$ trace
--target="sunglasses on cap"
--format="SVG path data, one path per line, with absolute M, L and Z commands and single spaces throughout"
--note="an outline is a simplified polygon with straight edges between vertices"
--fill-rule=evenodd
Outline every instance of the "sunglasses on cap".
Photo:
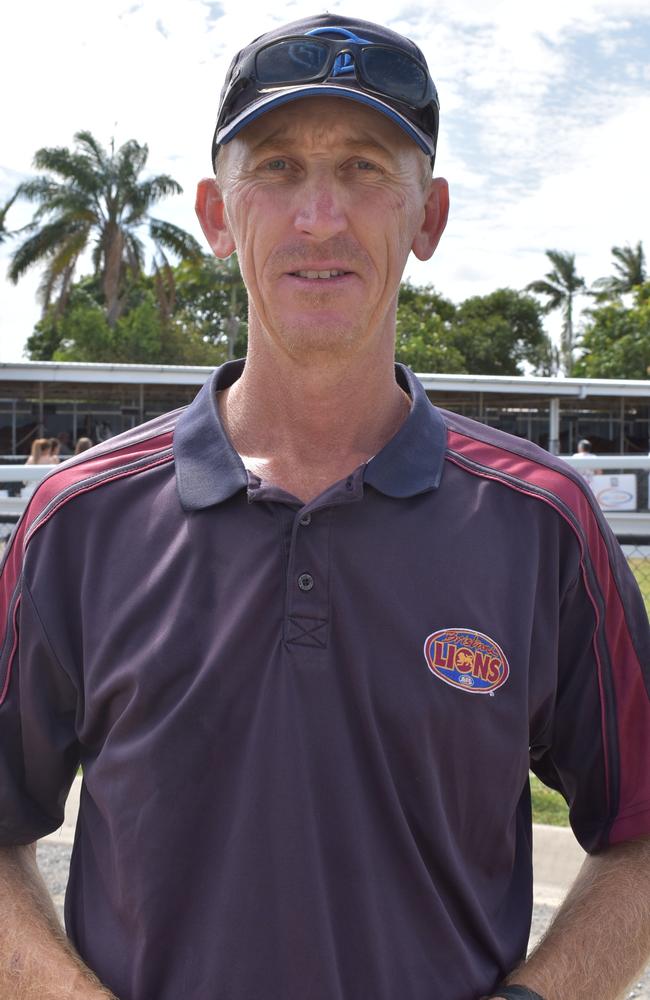
M 217 129 L 226 122 L 234 100 L 243 89 L 251 84 L 259 91 L 281 87 L 322 82 L 330 78 L 344 83 L 346 78 L 355 78 L 364 89 L 419 110 L 430 104 L 438 105 L 437 93 L 426 66 L 414 56 L 395 46 L 368 41 L 343 28 L 333 29 L 344 38 L 323 37 L 320 32 L 333 33 L 331 28 L 317 28 L 305 35 L 290 36 L 274 40 L 244 57 L 234 71 L 223 99 Z
M 330 77 L 355 76 L 361 85 L 374 92 L 401 102 L 415 108 L 423 108 L 433 100 L 437 102 L 437 95 L 426 66 L 413 56 L 394 46 L 370 42 L 346 31 L 347 38 L 314 37 L 317 29 L 310 35 L 290 37 L 271 42 L 256 52 L 241 67 L 241 75 L 255 81 L 260 88 L 303 83 L 322 82 Z

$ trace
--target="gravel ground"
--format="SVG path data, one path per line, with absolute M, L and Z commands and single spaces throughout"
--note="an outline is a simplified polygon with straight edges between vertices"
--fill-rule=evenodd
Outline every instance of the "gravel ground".
M 67 846 L 41 842 L 38 846 L 38 863 L 61 916 L 63 912 L 63 903 L 71 849 Z M 550 921 L 554 911 L 553 907 L 546 905 L 535 905 L 534 910 L 531 937 L 533 943 L 543 934 Z M 626 1000 L 650 1000 L 650 966 L 643 975 L 625 995 Z

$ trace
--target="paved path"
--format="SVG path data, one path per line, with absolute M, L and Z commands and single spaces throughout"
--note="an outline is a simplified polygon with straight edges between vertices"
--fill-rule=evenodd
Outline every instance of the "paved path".
M 585 856 L 569 829 L 536 824 L 533 831 L 534 899 L 534 909 L 531 933 L 531 945 L 535 943 L 544 932 L 557 908 L 575 877 Z M 63 904 L 81 784 L 81 780 L 77 778 L 74 783 L 66 805 L 65 821 L 59 830 L 40 841 L 38 849 L 39 865 L 61 915 L 63 911 Z M 626 1000 L 650 1000 L 650 965 L 643 975 L 625 995 Z M 207 1000 L 207 998 L 180 998 L 180 1000 Z

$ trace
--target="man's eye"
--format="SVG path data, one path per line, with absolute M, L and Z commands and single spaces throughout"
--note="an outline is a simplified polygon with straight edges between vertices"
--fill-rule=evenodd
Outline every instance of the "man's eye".
M 267 162 L 266 169 L 273 171 L 281 171 L 287 168 L 287 161 L 281 158 L 277 158 Z
M 363 160 L 358 160 L 353 164 L 357 170 L 368 171 L 373 171 L 377 169 L 375 165 L 369 161 Z

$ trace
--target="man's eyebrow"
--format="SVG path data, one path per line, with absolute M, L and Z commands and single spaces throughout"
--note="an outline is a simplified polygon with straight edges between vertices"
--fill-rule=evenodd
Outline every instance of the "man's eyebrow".
M 274 148 L 282 142 L 287 140 L 289 136 L 289 130 L 283 128 L 279 128 L 270 134 L 265 136 L 257 142 L 251 143 L 250 147 L 251 151 L 256 153 L 264 150 L 267 148 Z
M 345 140 L 345 146 L 354 151 L 374 151 L 392 157 L 395 155 L 395 150 L 388 145 L 377 139 L 374 135 L 362 133 L 359 136 Z

